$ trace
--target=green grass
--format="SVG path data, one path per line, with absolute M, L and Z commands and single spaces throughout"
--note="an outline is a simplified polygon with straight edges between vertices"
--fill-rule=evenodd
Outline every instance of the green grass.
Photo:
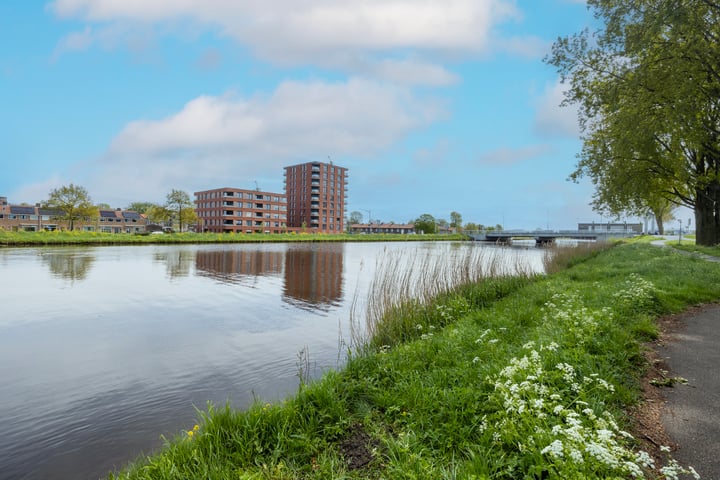
M 715 257 L 720 257 L 720 245 L 709 247 L 696 245 L 692 242 L 683 241 L 681 245 L 675 245 L 675 247 L 681 250 L 694 253 L 698 253 Z
M 441 240 L 454 241 L 467 239 L 462 235 L 458 234 L 448 235 L 413 235 L 391 234 L 312 234 L 308 233 L 292 234 L 249 234 L 185 233 L 178 233 L 157 235 L 121 234 L 75 231 L 28 232 L 22 231 L 16 232 L 0 230 L 0 246 L 64 245 L 83 245 L 88 244 L 109 245 L 156 244 L 170 244 L 241 243 L 296 242 L 365 242 L 388 241 L 434 241 Z
M 275 404 L 257 403 L 243 411 L 211 406 L 199 415 L 198 426 L 169 440 L 162 451 L 138 460 L 110 478 L 129 479 L 503 479 L 630 478 L 634 475 L 652 476 L 646 456 L 637 451 L 637 441 L 625 432 L 631 427 L 624 411 L 639 399 L 639 376 L 643 369 L 642 343 L 656 336 L 655 317 L 720 298 L 720 265 L 671 250 L 634 242 L 592 252 L 577 250 L 572 262 L 565 251 L 556 260 L 569 267 L 546 277 L 526 274 L 510 278 L 495 269 L 478 276 L 461 271 L 453 288 L 434 287 L 436 295 L 417 299 L 391 297 L 387 316 L 371 314 L 368 321 L 382 329 L 385 322 L 396 325 L 355 350 L 343 370 L 329 372 L 317 382 L 302 382 L 296 395 Z M 669 468 L 681 470 L 671 461 Z

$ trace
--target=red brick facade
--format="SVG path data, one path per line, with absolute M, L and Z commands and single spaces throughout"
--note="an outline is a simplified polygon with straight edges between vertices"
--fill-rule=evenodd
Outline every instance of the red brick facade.
M 287 231 L 287 198 L 285 194 L 233 188 L 221 188 L 205 191 L 195 192 L 195 208 L 198 219 L 199 230 L 204 232 L 227 233 L 283 233 Z
M 347 169 L 329 163 L 312 162 L 285 167 L 285 188 L 288 204 L 288 226 L 303 228 L 311 232 L 336 233 L 343 233 L 345 226 L 345 201 L 347 194 Z

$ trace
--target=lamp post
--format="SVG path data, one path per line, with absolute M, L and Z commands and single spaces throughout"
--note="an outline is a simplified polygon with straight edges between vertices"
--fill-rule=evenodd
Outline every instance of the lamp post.
M 679 224 L 678 241 L 678 245 L 682 244 L 681 243 L 682 233 L 682 220 L 680 219 L 678 219 Z

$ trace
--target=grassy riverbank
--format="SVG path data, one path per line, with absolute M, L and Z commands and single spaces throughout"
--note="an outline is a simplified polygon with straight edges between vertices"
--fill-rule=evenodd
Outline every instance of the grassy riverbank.
M 0 246 L 74 245 L 122 245 L 145 244 L 201 244 L 224 243 L 315 242 L 354 242 L 389 241 L 452 241 L 468 239 L 462 235 L 413 235 L 391 234 L 314 234 L 306 233 L 292 234 L 238 234 L 230 233 L 226 234 L 208 233 L 180 233 L 152 235 L 118 234 L 76 231 L 69 231 L 13 232 L 0 230 Z
M 632 434 L 632 419 L 626 415 L 627 408 L 639 401 L 639 378 L 643 370 L 642 344 L 656 335 L 654 319 L 661 314 L 683 310 L 686 306 L 720 299 L 720 265 L 665 249 L 637 243 L 572 255 L 561 253 L 549 266 L 550 276 L 523 275 L 509 279 L 491 268 L 483 281 L 466 283 L 421 301 L 391 299 L 386 316 L 370 316 L 375 339 L 356 349 L 343 371 L 329 372 L 317 382 L 302 382 L 297 395 L 275 404 L 258 403 L 243 412 L 214 406 L 153 456 L 143 458 L 111 478 L 134 479 L 311 479 L 406 479 L 627 478 L 654 475 L 647 469 L 650 457 L 640 452 Z M 661 475 L 672 479 L 670 470 Z

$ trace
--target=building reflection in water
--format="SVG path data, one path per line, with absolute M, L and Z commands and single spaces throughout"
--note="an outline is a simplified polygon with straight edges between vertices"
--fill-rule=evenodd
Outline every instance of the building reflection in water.
M 283 293 L 283 300 L 296 306 L 314 308 L 339 304 L 343 294 L 343 267 L 344 243 L 325 243 L 323 244 L 304 244 L 290 245 L 286 253 L 285 262 L 285 283 Z
M 208 277 L 226 283 L 240 283 L 248 277 L 279 275 L 282 273 L 283 251 L 274 251 L 234 249 L 226 250 L 212 250 L 198 251 L 196 257 L 196 267 L 198 275 Z

